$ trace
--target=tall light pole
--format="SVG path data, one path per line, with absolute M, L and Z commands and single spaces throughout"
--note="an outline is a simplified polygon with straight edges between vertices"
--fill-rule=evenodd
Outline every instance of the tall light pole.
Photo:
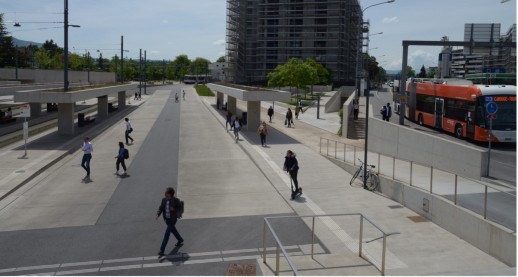
M 69 25 L 68 22 L 68 0 L 64 0 L 64 91 L 67 91 L 69 86 L 68 75 L 68 27 L 81 27 L 78 25 Z
M 364 189 L 367 189 L 366 183 L 367 181 L 367 171 L 368 149 L 368 129 L 369 109 L 369 105 L 370 93 L 367 86 L 366 99 L 365 132 L 364 160 L 363 185 Z M 360 44 L 358 48 L 358 57 L 359 55 L 359 50 L 361 46 L 363 50 L 363 14 L 367 9 L 371 7 L 395 2 L 395 0 L 390 0 L 383 2 L 379 3 L 368 6 L 362 10 L 362 23 L 359 30 L 360 40 Z M 359 81 L 357 81 L 357 90 L 359 91 L 360 88 Z M 357 65 L 357 78 L 359 77 L 358 70 L 358 62 Z

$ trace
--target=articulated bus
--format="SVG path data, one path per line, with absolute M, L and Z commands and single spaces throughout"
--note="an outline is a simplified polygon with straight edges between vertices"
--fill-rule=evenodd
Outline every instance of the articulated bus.
M 184 75 L 184 83 L 187 84 L 203 84 L 208 82 L 208 78 L 207 75 Z
M 488 141 L 489 137 L 490 120 L 486 107 L 488 103 L 493 102 L 497 104 L 497 111 L 492 120 L 492 142 L 516 142 L 516 85 L 474 85 L 468 80 L 443 80 L 439 81 L 413 80 L 407 82 L 407 107 L 405 116 L 409 119 L 420 124 L 450 132 L 459 138 L 467 138 L 483 142 Z

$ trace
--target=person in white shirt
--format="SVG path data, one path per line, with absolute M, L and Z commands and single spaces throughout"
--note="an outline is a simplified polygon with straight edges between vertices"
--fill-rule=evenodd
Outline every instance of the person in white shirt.
M 92 157 L 93 147 L 92 143 L 90 142 L 89 137 L 84 137 L 84 142 L 82 146 L 82 150 L 84 153 L 82 160 L 81 165 L 86 171 L 87 175 L 83 178 L 84 180 L 90 178 L 90 161 Z
M 131 139 L 131 143 L 133 144 L 134 139 L 129 135 L 133 130 L 130 122 L 128 118 L 125 118 L 126 123 L 126 127 L 125 134 L 126 145 L 129 145 L 129 139 Z
M 241 124 L 240 119 L 238 116 L 236 116 L 234 121 L 233 122 L 233 126 L 234 132 L 236 143 L 239 141 L 239 132 L 241 128 Z

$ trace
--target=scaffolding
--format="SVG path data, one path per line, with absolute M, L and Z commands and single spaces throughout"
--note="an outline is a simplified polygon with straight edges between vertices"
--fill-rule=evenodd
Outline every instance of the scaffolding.
M 279 65 L 286 63 L 291 57 L 311 58 L 332 71 L 335 84 L 354 84 L 356 72 L 356 55 L 360 42 L 359 25 L 362 21 L 360 6 L 358 0 L 330 0 L 326 1 L 304 0 L 227 0 L 227 58 L 229 65 L 231 80 L 236 83 L 263 84 L 267 82 L 267 74 L 272 71 Z

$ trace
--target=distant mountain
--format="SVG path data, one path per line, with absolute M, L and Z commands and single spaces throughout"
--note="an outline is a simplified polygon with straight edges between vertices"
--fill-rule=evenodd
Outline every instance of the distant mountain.
M 386 70 L 386 73 L 390 75 L 395 75 L 399 73 L 401 71 L 399 70 Z
M 23 47 L 31 45 L 35 45 L 39 47 L 40 47 L 44 44 L 30 41 L 26 41 L 18 39 L 13 37 L 13 44 L 19 46 L 19 47 Z

